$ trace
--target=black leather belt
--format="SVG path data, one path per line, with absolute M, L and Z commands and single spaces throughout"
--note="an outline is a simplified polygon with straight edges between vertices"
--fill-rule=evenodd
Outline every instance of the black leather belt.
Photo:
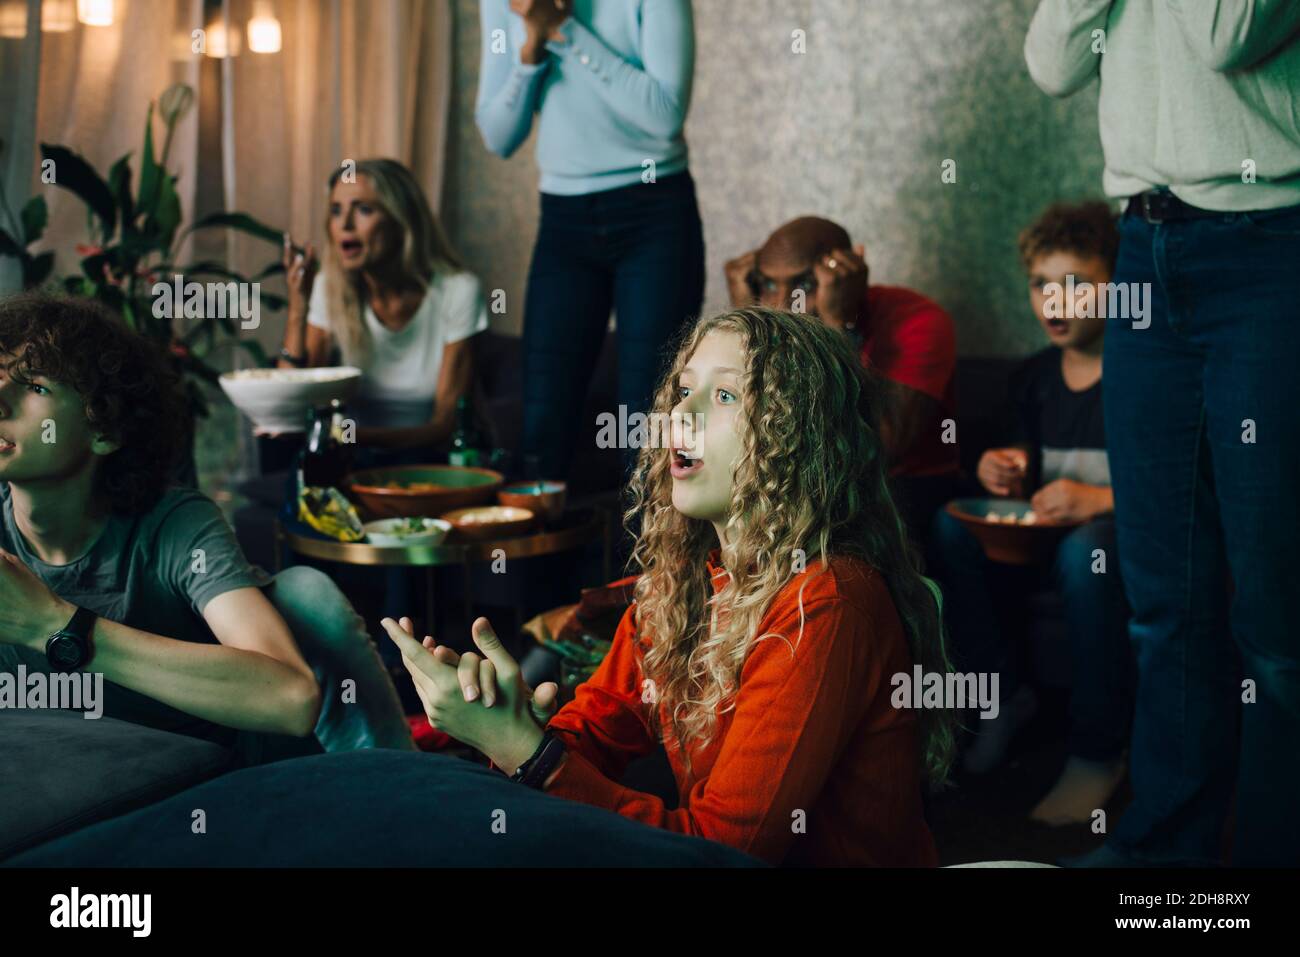
M 1149 223 L 1156 224 L 1173 221 L 1221 216 L 1226 215 L 1221 211 L 1212 211 L 1193 206 L 1184 202 L 1167 189 L 1153 189 L 1130 197 L 1126 209 L 1127 213 L 1141 217 Z

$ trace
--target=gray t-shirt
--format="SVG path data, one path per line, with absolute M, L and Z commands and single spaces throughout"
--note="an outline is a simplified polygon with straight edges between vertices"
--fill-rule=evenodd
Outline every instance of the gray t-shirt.
M 170 488 L 151 510 L 138 516 L 111 515 L 98 539 L 83 556 L 66 565 L 50 565 L 35 555 L 17 528 L 8 483 L 0 481 L 0 546 L 18 556 L 50 589 L 65 600 L 94 611 L 104 619 L 174 639 L 204 643 L 217 642 L 201 615 L 210 600 L 226 592 L 245 587 L 265 587 L 272 577 L 246 560 L 231 528 L 215 503 L 194 489 Z M 105 682 L 105 715 L 200 737 L 228 740 L 233 733 L 110 682 Z

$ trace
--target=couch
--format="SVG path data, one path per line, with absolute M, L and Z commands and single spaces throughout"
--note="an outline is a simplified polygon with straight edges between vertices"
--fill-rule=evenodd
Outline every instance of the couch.
M 90 721 L 71 711 L 0 712 L 0 864 L 7 867 L 571 866 L 754 867 L 759 862 L 721 845 L 644 826 L 607 811 L 523 788 L 468 760 L 437 754 L 374 750 L 315 755 L 235 770 L 231 753 L 216 744 L 105 718 Z

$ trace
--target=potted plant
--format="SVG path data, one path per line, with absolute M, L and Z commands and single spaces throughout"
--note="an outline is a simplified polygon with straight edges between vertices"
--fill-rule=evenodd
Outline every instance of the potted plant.
M 75 248 L 81 256 L 79 272 L 56 281 L 66 293 L 96 298 L 120 314 L 130 327 L 162 344 L 170 352 L 182 377 L 193 415 L 206 416 L 210 410 L 200 382 L 216 385 L 220 373 L 207 359 L 217 347 L 232 342 L 263 366 L 270 364 L 259 342 L 238 336 L 237 318 L 223 311 L 202 311 L 183 332 L 178 328 L 179 308 L 157 309 L 153 292 L 157 283 L 171 283 L 176 275 L 193 282 L 205 278 L 258 287 L 259 308 L 279 310 L 286 304 L 283 297 L 259 291 L 261 282 L 284 270 L 278 257 L 254 276 L 246 276 L 217 261 L 176 262 L 185 237 L 208 227 L 233 229 L 267 241 L 279 250 L 283 234 L 246 214 L 228 211 L 209 215 L 182 229 L 183 214 L 174 175 L 166 167 L 177 123 L 193 105 L 194 89 L 177 83 L 162 93 L 156 107 L 167 129 L 160 158 L 155 156 L 152 102 L 147 112 L 138 181 L 133 176 L 131 153 L 119 158 L 103 177 L 80 154 L 65 146 L 41 143 L 42 168 L 53 170 L 53 184 L 74 194 L 86 204 L 90 241 Z M 44 196 L 34 196 L 15 217 L 0 189 L 0 250 L 20 260 L 25 290 L 48 284 L 56 261 L 53 251 L 34 254 L 30 248 L 42 238 L 49 218 Z M 185 467 L 184 478 L 194 481 L 192 455 Z
M 193 104 L 194 92 L 188 85 L 175 84 L 164 92 L 156 105 L 167 130 L 160 159 L 155 157 L 152 102 L 147 113 L 138 182 L 133 181 L 132 154 L 122 156 L 103 177 L 80 155 L 66 146 L 41 143 L 43 166 L 52 160 L 53 184 L 76 195 L 87 207 L 90 242 L 75 247 L 81 256 L 79 273 L 58 280 L 64 292 L 97 298 L 121 314 L 128 326 L 164 344 L 174 355 L 191 388 L 199 380 L 215 384 L 220 373 L 205 360 L 216 347 L 229 341 L 248 352 L 260 366 L 269 364 L 260 343 L 239 336 L 234 317 L 204 314 L 182 334 L 176 326 L 177 315 L 157 315 L 152 291 L 158 282 L 170 282 L 175 274 L 190 279 L 207 277 L 244 284 L 260 283 L 283 270 L 278 256 L 256 275 L 247 276 L 229 268 L 225 263 L 209 260 L 180 264 L 175 260 L 186 236 L 210 228 L 229 228 L 260 238 L 279 248 L 283 234 L 244 213 L 224 212 L 209 215 L 181 229 L 183 214 L 175 185 L 177 177 L 166 168 L 176 125 Z M 33 254 L 29 248 L 42 238 L 49 217 L 44 196 L 34 196 L 15 218 L 0 192 L 0 205 L 11 223 L 18 222 L 20 236 L 0 225 L 0 253 L 15 256 L 22 264 L 24 289 L 46 285 L 54 266 L 54 252 Z M 276 311 L 285 307 L 284 297 L 260 292 L 260 306 Z M 204 415 L 208 409 L 200 391 L 190 388 L 196 412 Z

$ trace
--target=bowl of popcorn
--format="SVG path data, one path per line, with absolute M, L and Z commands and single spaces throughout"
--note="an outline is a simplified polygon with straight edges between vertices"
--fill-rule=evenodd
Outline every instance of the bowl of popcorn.
M 1038 516 L 1028 501 L 1008 498 L 970 498 L 954 500 L 946 506 L 946 511 L 960 522 L 977 538 L 989 560 L 1005 564 L 1022 565 L 1035 564 L 1050 557 L 1062 536 L 1078 523 L 1049 523 Z

